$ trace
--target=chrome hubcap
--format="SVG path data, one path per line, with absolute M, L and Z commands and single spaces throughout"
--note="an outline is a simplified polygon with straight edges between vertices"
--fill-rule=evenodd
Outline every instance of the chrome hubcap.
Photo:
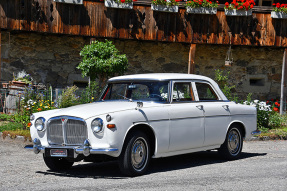
M 132 149 L 131 157 L 132 165 L 136 170 L 140 170 L 144 167 L 146 163 L 147 153 L 147 149 L 145 140 L 141 138 L 138 138 L 134 143 Z
M 228 137 L 228 150 L 229 150 L 231 154 L 236 154 L 240 149 L 241 144 L 240 142 L 241 140 L 239 132 L 236 130 L 234 129 L 230 131 Z

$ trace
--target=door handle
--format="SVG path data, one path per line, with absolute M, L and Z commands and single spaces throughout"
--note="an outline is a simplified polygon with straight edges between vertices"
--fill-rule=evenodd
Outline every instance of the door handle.
M 203 105 L 197 105 L 196 107 L 201 110 L 203 109 Z

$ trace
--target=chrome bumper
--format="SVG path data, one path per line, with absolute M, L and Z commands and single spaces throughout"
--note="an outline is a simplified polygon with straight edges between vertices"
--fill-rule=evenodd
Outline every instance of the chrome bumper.
M 114 155 L 111 153 L 117 153 L 119 149 L 115 148 L 94 148 L 92 149 L 90 144 L 89 141 L 90 140 L 85 140 L 83 146 L 75 146 L 77 147 L 69 146 L 63 146 L 59 147 L 55 146 L 43 147 L 39 139 L 35 138 L 33 142 L 33 146 L 31 145 L 25 146 L 25 149 L 32 150 L 33 150 L 35 154 L 41 153 L 45 153 L 45 149 L 51 149 L 55 148 L 62 149 L 72 149 L 74 150 L 74 154 L 75 158 L 78 154 L 83 154 L 84 156 L 88 156 L 91 154 L 101 154 Z
M 253 135 L 257 135 L 261 134 L 261 131 L 257 130 L 253 131 L 252 130 L 251 135 L 255 136 Z

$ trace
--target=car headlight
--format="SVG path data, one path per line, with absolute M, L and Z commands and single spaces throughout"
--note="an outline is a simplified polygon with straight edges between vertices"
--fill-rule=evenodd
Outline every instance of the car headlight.
M 44 130 L 44 126 L 45 120 L 43 117 L 38 118 L 35 122 L 35 128 L 39 131 L 43 131 Z
M 94 119 L 91 123 L 91 128 L 94 134 L 101 132 L 103 127 L 103 120 L 99 118 Z

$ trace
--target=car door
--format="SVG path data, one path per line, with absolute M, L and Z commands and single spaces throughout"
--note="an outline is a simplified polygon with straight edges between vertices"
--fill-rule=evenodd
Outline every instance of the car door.
M 229 101 L 223 101 L 220 97 L 215 88 L 213 88 L 211 84 L 205 81 L 194 81 L 196 89 L 194 92 L 197 100 L 198 98 L 198 104 L 202 106 L 204 115 L 205 131 L 205 135 L 204 146 L 217 145 L 223 143 L 225 139 L 227 130 L 230 123 L 230 118 Z
M 204 117 L 202 109 L 196 101 L 195 103 L 195 98 L 193 92 L 191 81 L 174 81 L 172 84 L 171 105 L 169 109 L 170 121 L 170 138 L 169 151 L 175 151 L 184 150 L 188 149 L 201 147 L 203 145 L 204 137 Z

